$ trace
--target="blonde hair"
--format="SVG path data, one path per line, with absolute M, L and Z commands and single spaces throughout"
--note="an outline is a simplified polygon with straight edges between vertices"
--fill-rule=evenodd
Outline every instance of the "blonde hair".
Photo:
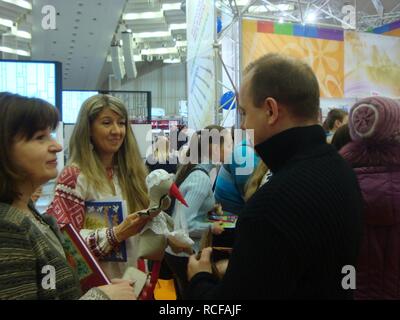
M 127 110 L 122 101 L 113 96 L 104 94 L 98 94 L 87 99 L 83 104 L 80 110 L 69 144 L 70 156 L 68 164 L 72 166 L 77 165 L 82 173 L 91 184 L 97 189 L 101 191 L 110 191 L 115 192 L 107 176 L 106 169 L 100 160 L 96 152 L 91 146 L 91 125 L 100 113 L 102 111 L 108 108 L 115 112 L 126 120 L 126 134 L 123 142 L 120 148 L 113 158 L 114 165 L 118 167 L 117 174 L 124 198 L 127 202 L 129 211 L 132 212 L 147 208 L 149 202 L 148 193 L 145 181 L 148 172 L 140 156 L 138 145 L 128 121 L 128 115 Z
M 258 165 L 251 176 L 250 177 L 246 184 L 244 189 L 245 193 L 244 197 L 246 202 L 247 201 L 251 198 L 251 197 L 259 188 L 263 178 L 267 172 L 268 171 L 268 167 L 266 165 L 263 161 L 260 161 Z

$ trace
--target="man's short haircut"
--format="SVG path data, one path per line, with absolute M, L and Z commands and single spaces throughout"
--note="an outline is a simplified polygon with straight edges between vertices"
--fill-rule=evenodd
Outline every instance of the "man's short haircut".
M 274 98 L 277 102 L 285 105 L 290 113 L 297 118 L 318 120 L 319 114 L 320 95 L 318 81 L 313 71 L 309 65 L 299 60 L 273 53 L 274 54 L 267 54 L 252 62 L 245 68 L 244 75 L 251 75 L 250 86 L 250 93 L 253 98 L 253 105 L 259 108 L 266 98 L 270 97 Z

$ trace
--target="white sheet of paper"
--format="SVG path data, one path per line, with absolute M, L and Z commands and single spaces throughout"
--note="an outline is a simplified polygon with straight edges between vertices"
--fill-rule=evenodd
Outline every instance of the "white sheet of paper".
M 125 272 L 122 278 L 122 279 L 126 280 L 130 280 L 134 282 L 134 293 L 138 298 L 142 290 L 146 283 L 147 278 L 147 274 L 134 267 L 128 267 Z

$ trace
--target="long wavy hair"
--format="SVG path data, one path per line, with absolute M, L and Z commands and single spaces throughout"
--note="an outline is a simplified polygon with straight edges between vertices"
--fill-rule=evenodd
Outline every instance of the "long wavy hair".
M 148 192 L 145 181 L 148 172 L 140 155 L 138 145 L 129 123 L 127 109 L 121 100 L 113 96 L 104 94 L 98 94 L 87 99 L 83 104 L 80 110 L 76 124 L 72 133 L 69 146 L 70 154 L 68 164 L 72 166 L 77 166 L 88 181 L 97 189 L 105 192 L 110 191 L 115 194 L 115 190 L 107 177 L 107 173 L 105 168 L 96 152 L 91 146 L 91 140 L 90 136 L 92 123 L 102 111 L 108 108 L 115 112 L 126 120 L 126 134 L 123 142 L 120 148 L 113 158 L 113 164 L 118 168 L 117 172 L 124 199 L 127 201 L 130 212 L 146 209 L 149 204 Z

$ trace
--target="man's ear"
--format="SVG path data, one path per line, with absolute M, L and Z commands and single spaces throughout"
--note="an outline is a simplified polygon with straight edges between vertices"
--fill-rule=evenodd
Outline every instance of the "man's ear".
M 264 100 L 264 103 L 262 107 L 267 117 L 268 124 L 272 125 L 273 124 L 278 120 L 279 114 L 279 110 L 277 101 L 273 98 L 269 97 Z

